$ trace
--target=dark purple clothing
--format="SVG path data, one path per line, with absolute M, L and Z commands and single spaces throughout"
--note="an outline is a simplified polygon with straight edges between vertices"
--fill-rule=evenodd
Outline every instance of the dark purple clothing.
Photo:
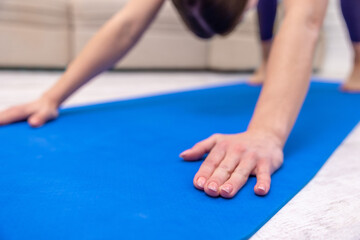
M 350 37 L 353 43 L 354 42 L 360 42 L 360 0 L 341 0 L 341 7 L 344 17 L 345 21 L 347 25 Z
M 272 39 L 273 37 L 274 24 L 276 16 L 277 10 L 277 0 L 259 0 L 257 8 L 258 12 L 259 29 L 260 33 L 260 37 L 262 41 L 267 41 Z
M 258 11 L 260 37 L 262 41 L 267 41 L 273 39 L 273 34 L 274 24 L 276 16 L 277 10 L 277 0 L 259 0 L 257 9 Z M 340 0 L 341 7 L 344 17 L 345 21 L 347 25 L 350 37 L 353 42 L 360 42 L 360 0 Z

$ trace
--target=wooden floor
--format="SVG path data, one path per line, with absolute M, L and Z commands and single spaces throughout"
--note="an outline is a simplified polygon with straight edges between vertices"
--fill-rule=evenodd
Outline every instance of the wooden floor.
M 360 123 L 330 158 L 314 179 L 253 236 L 252 240 L 273 239 L 347 239 L 360 240 Z M 231 74 L 198 73 L 107 73 L 98 78 L 82 89 L 66 102 L 64 106 L 82 105 L 97 102 L 102 102 L 117 99 L 123 99 L 204 87 L 228 84 L 239 82 L 247 75 Z M 0 71 L 0 110 L 12 105 L 23 103 L 34 99 L 54 82 L 60 76 L 61 72 L 50 72 Z

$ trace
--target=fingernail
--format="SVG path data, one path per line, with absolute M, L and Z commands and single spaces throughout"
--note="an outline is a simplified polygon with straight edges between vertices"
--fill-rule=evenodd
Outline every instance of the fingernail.
M 189 150 L 187 150 L 183 152 L 180 154 L 180 158 L 181 157 L 187 156 L 185 155 L 187 154 Z
M 259 185 L 258 188 L 258 190 L 260 190 L 264 192 L 265 194 L 266 190 L 266 189 L 264 185 Z
M 218 185 L 214 182 L 213 182 L 208 185 L 208 189 L 209 189 L 214 192 L 217 192 L 218 190 Z
M 221 189 L 223 191 L 224 191 L 229 194 L 232 192 L 233 188 L 231 184 L 226 184 L 222 186 Z
M 197 181 L 197 183 L 198 187 L 203 188 L 205 184 L 206 180 L 204 177 L 199 177 Z

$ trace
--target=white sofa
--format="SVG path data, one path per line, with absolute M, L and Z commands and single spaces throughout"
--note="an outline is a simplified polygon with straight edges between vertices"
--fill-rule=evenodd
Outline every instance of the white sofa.
M 42 68 L 64 68 L 76 55 L 83 48 L 86 43 L 103 24 L 107 20 L 116 12 L 123 7 L 128 0 L 0 0 L 0 67 L 5 68 L 9 67 Z M 228 38 L 218 38 L 208 41 L 198 39 L 186 29 L 172 5 L 168 0 L 164 7 L 155 21 L 143 38 L 128 56 L 115 67 L 119 69 L 201 69 L 224 70 L 250 70 L 258 67 L 260 56 L 256 15 L 255 11 L 248 13 L 243 23 Z M 319 47 L 315 63 L 316 68 L 321 67 L 324 45 L 323 39 L 319 45 Z

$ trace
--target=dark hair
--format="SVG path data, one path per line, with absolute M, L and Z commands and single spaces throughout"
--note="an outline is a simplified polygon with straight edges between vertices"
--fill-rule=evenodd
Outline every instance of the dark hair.
M 172 0 L 179 13 L 181 17 L 190 30 L 195 33 L 199 37 L 204 38 L 208 38 L 212 37 L 212 34 L 205 30 L 201 25 L 190 9 L 195 6 L 199 6 L 198 11 L 199 15 L 203 18 L 208 26 L 216 33 L 221 35 L 225 35 L 231 32 L 237 25 L 240 17 L 244 11 L 247 4 L 248 0 Z

